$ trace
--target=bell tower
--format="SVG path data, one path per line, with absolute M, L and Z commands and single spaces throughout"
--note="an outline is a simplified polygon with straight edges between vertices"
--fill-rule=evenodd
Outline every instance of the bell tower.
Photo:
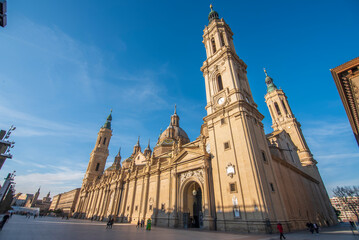
M 104 170 L 107 158 L 109 154 L 108 146 L 112 135 L 111 123 L 112 119 L 112 109 L 111 112 L 107 118 L 107 119 L 106 123 L 102 126 L 98 134 L 98 135 L 95 146 L 93 150 L 90 155 L 90 159 L 86 173 L 83 181 L 83 185 L 84 184 L 94 181 L 92 180 L 94 179 L 102 174 Z
M 287 132 L 290 136 L 293 142 L 296 146 L 298 155 L 303 166 L 313 165 L 317 163 L 313 158 L 313 156 L 307 144 L 301 129 L 301 125 L 300 124 L 295 117 L 290 107 L 286 96 L 282 89 L 278 89 L 274 83 L 272 78 L 268 75 L 266 70 L 264 68 L 265 76 L 266 74 L 265 82 L 267 86 L 267 93 L 265 96 L 265 101 L 269 109 L 270 114 L 272 119 L 272 127 L 274 131 L 283 130 Z
M 279 195 L 271 193 L 276 186 L 273 170 L 268 163 L 272 160 L 261 120 L 265 117 L 257 110 L 257 106 L 253 99 L 246 73 L 247 65 L 237 56 L 233 41 L 233 34 L 230 28 L 224 20 L 219 18 L 218 14 L 211 5 L 211 10 L 208 17 L 209 23 L 204 29 L 203 40 L 206 50 L 207 57 L 201 68 L 205 82 L 207 103 L 206 107 L 207 115 L 204 119 L 208 129 L 208 138 L 206 142 L 206 149 L 211 155 L 217 224 L 217 229 L 224 230 L 234 228 L 242 223 L 244 229 L 247 221 L 258 223 L 258 228 L 264 227 L 263 223 L 266 218 L 272 219 L 283 216 L 283 211 L 274 206 L 268 206 L 274 201 L 278 201 Z M 241 223 L 234 221 L 241 218 Z

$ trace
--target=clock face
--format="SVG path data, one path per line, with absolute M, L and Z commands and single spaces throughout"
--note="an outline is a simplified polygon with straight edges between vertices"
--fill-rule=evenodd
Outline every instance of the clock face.
M 222 97 L 218 99 L 217 103 L 220 105 L 222 105 L 225 101 L 226 100 Z
M 228 166 L 226 170 L 227 170 L 227 175 L 234 174 L 235 172 L 234 166 L 230 165 L 231 166 Z

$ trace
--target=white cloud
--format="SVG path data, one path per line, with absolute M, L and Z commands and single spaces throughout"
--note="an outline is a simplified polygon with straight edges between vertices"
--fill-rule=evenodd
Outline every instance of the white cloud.
M 28 174 L 20 175 L 15 177 L 16 187 L 16 192 L 31 193 L 35 192 L 39 186 L 42 186 L 41 196 L 45 194 L 51 190 L 52 196 L 65 191 L 68 191 L 74 188 L 81 187 L 82 180 L 85 173 L 85 169 L 81 170 L 78 170 L 66 167 L 57 167 L 53 173 L 49 171 L 54 170 L 47 167 L 49 172 L 44 173 L 32 172 Z

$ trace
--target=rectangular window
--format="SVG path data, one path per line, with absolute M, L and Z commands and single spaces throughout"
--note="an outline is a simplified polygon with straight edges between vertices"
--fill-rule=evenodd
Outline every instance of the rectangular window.
M 99 165 L 101 164 L 97 163 L 95 170 L 96 171 L 100 170 L 99 169 Z
M 237 192 L 237 188 L 236 183 L 230 183 L 230 193 L 236 193 Z
M 149 205 L 149 210 L 152 211 L 152 205 Z
M 222 118 L 221 121 L 221 125 L 224 125 L 226 123 L 225 118 Z
M 264 151 L 262 151 L 262 158 L 264 162 L 267 162 L 266 156 Z
M 161 205 L 161 211 L 165 211 L 165 204 L 163 202 Z
M 135 206 L 135 211 L 138 211 L 138 206 Z
M 129 211 L 129 208 L 131 207 L 127 206 L 127 211 Z
M 272 192 L 276 192 L 275 191 L 273 183 L 270 183 L 270 185 Z
M 224 145 L 224 149 L 226 150 L 230 149 L 230 145 L 229 142 L 225 142 Z

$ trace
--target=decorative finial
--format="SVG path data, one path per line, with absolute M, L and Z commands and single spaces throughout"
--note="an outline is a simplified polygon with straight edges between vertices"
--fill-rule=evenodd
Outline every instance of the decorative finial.
M 211 3 L 210 6 L 211 11 L 213 11 L 213 5 Z
M 112 109 L 110 110 L 111 112 L 112 114 Z
M 268 76 L 267 73 L 266 69 L 264 68 L 263 67 L 265 75 Z
M 137 142 L 139 145 L 140 137 L 141 136 L 138 136 L 138 142 Z
M 150 138 L 148 141 L 148 148 L 150 148 Z
M 176 105 L 175 103 L 174 114 L 176 114 Z

